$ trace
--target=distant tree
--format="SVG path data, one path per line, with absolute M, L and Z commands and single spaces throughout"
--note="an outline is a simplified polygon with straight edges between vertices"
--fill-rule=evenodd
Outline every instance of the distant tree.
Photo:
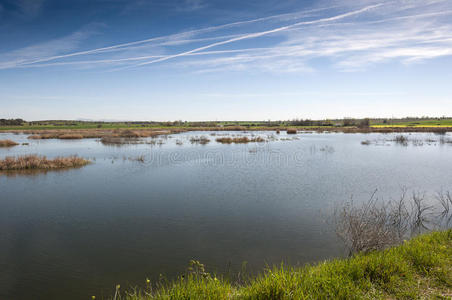
M 359 127 L 362 128 L 368 128 L 370 125 L 370 119 L 368 118 L 364 118 L 366 119 L 362 119 L 359 123 Z
M 19 119 L 0 119 L 0 126 L 20 126 L 24 124 L 26 122 L 22 119 L 18 118 Z
M 343 126 L 345 127 L 350 126 L 354 126 L 355 124 L 355 120 L 354 120 L 350 118 L 344 118 L 343 122 Z

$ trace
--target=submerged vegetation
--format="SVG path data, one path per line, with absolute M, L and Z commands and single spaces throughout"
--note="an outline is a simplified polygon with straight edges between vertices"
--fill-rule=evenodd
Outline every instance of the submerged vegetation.
M 425 138 L 413 136 L 410 134 L 406 135 L 400 134 L 390 139 L 384 139 L 367 140 L 361 141 L 361 145 L 372 145 L 370 144 L 379 145 L 391 145 L 387 142 L 393 142 L 398 145 L 405 146 L 411 145 L 416 146 L 422 146 L 426 144 L 429 145 L 445 145 L 447 144 L 452 145 L 452 139 L 446 136 L 446 133 L 438 133 L 438 132 L 434 134 L 439 136 L 439 138 L 435 137 L 429 137 Z
M 191 261 L 187 272 L 172 282 L 163 281 L 153 285 L 149 280 L 145 280 L 145 287 L 141 289 L 136 288 L 130 291 L 120 292 L 120 285 L 116 286 L 115 299 L 131 300 L 172 299 L 395 299 L 449 299 L 452 295 L 452 230 L 435 232 L 419 236 L 396 247 L 369 253 L 361 253 L 347 259 L 338 259 L 327 261 L 314 265 L 297 268 L 283 265 L 267 269 L 257 277 L 241 279 L 236 282 L 210 274 L 206 271 L 205 266 L 196 261 Z
M 53 159 L 47 159 L 46 156 L 30 155 L 23 155 L 25 156 L 10 157 L 0 160 L 0 170 L 4 171 L 15 170 L 38 170 L 40 169 L 45 170 L 54 169 L 75 168 L 84 166 L 90 163 L 90 161 L 83 158 L 77 156 L 61 157 L 57 157 Z
M 19 145 L 19 144 L 11 140 L 0 140 L 0 147 L 12 147 L 18 145 Z
M 432 199 L 427 199 L 425 193 L 413 192 L 409 197 L 406 189 L 402 189 L 402 194 L 398 200 L 384 201 L 376 197 L 377 190 L 374 192 L 368 201 L 357 205 L 351 201 L 341 205 L 335 209 L 334 218 L 336 233 L 342 240 L 348 249 L 350 255 L 363 252 L 365 253 L 377 250 L 381 250 L 401 243 L 406 239 L 424 232 L 444 228 L 449 228 L 452 224 L 452 196 L 450 192 L 438 192 L 436 196 Z

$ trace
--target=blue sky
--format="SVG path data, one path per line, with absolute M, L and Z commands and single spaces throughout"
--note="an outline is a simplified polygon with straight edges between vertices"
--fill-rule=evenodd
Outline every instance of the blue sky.
M 227 0 L 0 0 L 0 118 L 20 117 L 29 120 L 53 119 L 140 120 L 274 120 L 300 118 L 316 119 L 350 117 L 452 116 L 452 0 L 339 0 L 299 1 L 257 0 L 245 1 Z

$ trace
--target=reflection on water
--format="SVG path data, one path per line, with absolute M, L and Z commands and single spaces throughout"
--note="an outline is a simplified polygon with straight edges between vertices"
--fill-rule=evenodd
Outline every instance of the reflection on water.
M 82 167 L 73 167 L 75 168 L 51 169 L 36 169 L 16 170 L 4 170 L 0 171 L 0 176 L 14 177 L 33 176 L 44 175 L 48 173 L 49 172 L 65 172 L 72 169 L 78 169 Z
M 249 137 L 262 137 L 266 143 L 232 144 L 218 144 L 215 139 L 222 136 L 238 137 L 246 134 L 234 132 L 225 133 L 194 132 L 153 139 L 156 143 L 147 142 L 116 147 L 103 145 L 98 139 L 76 140 L 28 140 L 27 136 L 0 134 L 0 139 L 9 138 L 19 143 L 28 142 L 13 149 L 0 149 L 0 158 L 12 155 L 37 154 L 52 157 L 76 154 L 95 162 L 83 168 L 21 176 L 0 176 L 0 299 L 86 299 L 92 295 L 111 295 L 115 285 L 142 285 L 145 278 L 157 279 L 161 273 L 170 278 L 184 271 L 190 259 L 196 259 L 207 265 L 208 271 L 218 273 L 237 272 L 246 260 L 249 272 L 256 272 L 266 266 L 284 261 L 296 265 L 340 255 L 344 252 L 327 219 L 335 204 L 350 198 L 366 200 L 378 188 L 380 198 L 398 198 L 402 186 L 431 195 L 440 190 L 452 190 L 452 146 L 426 143 L 422 146 L 362 145 L 361 141 L 390 140 L 395 136 L 376 134 L 331 134 L 303 133 L 288 137 L 284 132 L 277 136 L 270 132 L 246 133 Z M 410 138 L 426 139 L 436 137 L 428 134 L 412 134 Z M 201 140 L 201 135 L 210 138 L 210 143 L 190 143 L 192 139 Z

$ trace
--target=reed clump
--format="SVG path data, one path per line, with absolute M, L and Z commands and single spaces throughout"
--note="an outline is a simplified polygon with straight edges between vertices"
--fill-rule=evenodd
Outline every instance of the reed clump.
M 130 130 L 130 129 L 101 130 L 98 129 L 92 129 L 88 130 L 42 130 L 26 131 L 30 134 L 29 139 L 80 139 L 97 138 L 112 137 L 133 138 L 150 137 L 154 137 L 162 135 L 167 135 L 172 133 L 181 132 L 178 130 L 165 130 L 143 129 Z
M 254 142 L 266 142 L 264 141 L 266 140 L 261 137 L 250 138 L 246 137 L 238 137 L 234 138 L 228 137 L 220 137 L 222 138 L 218 138 L 215 140 L 219 143 L 226 144 L 233 144 L 231 143 L 239 144 L 244 144 Z
M 394 140 L 397 143 L 403 145 L 407 145 L 409 140 L 406 136 L 402 135 L 397 135 Z
M 83 158 L 77 156 L 61 157 L 57 157 L 53 159 L 49 159 L 45 156 L 31 155 L 26 155 L 17 157 L 9 156 L 4 159 L 0 160 L 0 170 L 4 171 L 13 170 L 27 170 L 40 169 L 45 170 L 50 169 L 54 169 L 75 168 L 84 166 L 90 163 L 90 161 Z
M 192 137 L 190 138 L 190 142 L 193 144 L 198 144 L 205 145 L 209 143 L 210 141 L 211 140 L 204 136 L 200 136 L 202 137 Z
M 106 136 L 101 138 L 100 142 L 105 145 L 118 145 L 135 144 L 139 144 L 144 143 L 138 138 L 127 138 L 115 136 Z
M 386 201 L 381 200 L 376 197 L 376 190 L 368 201 L 356 206 L 352 201 L 342 205 L 335 210 L 334 219 L 337 236 L 342 240 L 349 250 L 350 255 L 363 252 L 365 253 L 384 249 L 401 243 L 406 239 L 421 233 L 443 228 L 450 228 L 452 220 L 452 194 L 449 192 L 439 192 L 434 199 L 427 199 L 425 193 L 415 192 L 408 198 L 406 189 L 402 189 L 402 194 L 400 198 L 396 200 Z
M 83 135 L 79 134 L 64 134 L 57 137 L 60 139 L 83 139 Z
M 0 147 L 12 147 L 18 145 L 19 145 L 19 144 L 11 140 L 7 140 L 9 139 L 5 140 L 0 140 Z

